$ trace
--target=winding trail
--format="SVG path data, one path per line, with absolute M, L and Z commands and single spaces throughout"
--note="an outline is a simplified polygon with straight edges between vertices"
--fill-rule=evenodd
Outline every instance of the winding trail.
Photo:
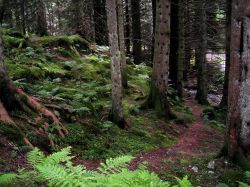
M 220 149 L 222 145 L 223 139 L 223 134 L 212 128 L 204 124 L 203 120 L 201 117 L 202 107 L 195 101 L 190 97 L 185 97 L 185 103 L 192 111 L 195 117 L 195 122 L 191 124 L 188 124 L 188 128 L 184 129 L 184 132 L 181 133 L 175 145 L 171 147 L 162 147 L 156 150 L 150 151 L 137 156 L 131 164 L 129 169 L 134 169 L 141 163 L 147 161 L 150 170 L 154 171 L 158 173 L 164 170 L 166 171 L 178 163 L 180 164 L 180 161 L 185 159 L 189 160 L 192 159 L 203 158 L 211 154 L 216 154 Z

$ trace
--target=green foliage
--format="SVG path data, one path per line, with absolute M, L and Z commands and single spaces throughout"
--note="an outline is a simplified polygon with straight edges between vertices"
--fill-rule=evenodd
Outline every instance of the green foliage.
M 187 176 L 186 176 L 182 179 L 176 178 L 177 182 L 177 183 L 178 184 L 173 187 L 193 187 L 193 186 L 189 180 Z
M 170 186 L 170 183 L 161 181 L 159 177 L 155 174 L 148 171 L 143 167 L 141 167 L 135 171 L 131 171 L 127 169 L 128 163 L 134 158 L 130 156 L 121 156 L 117 158 L 113 159 L 109 159 L 98 168 L 99 172 L 91 171 L 87 170 L 85 167 L 78 165 L 79 166 L 74 166 L 71 160 L 73 156 L 70 156 L 70 148 L 65 148 L 58 152 L 53 154 L 46 157 L 42 152 L 37 149 L 35 149 L 28 154 L 28 162 L 30 165 L 30 170 L 20 170 L 18 174 L 5 174 L 0 176 L 0 182 L 1 186 L 7 186 L 11 185 L 16 186 L 35 186 L 39 184 L 46 184 L 46 186 L 61 187 L 65 186 L 66 187 L 70 186 L 74 187 L 81 186 L 91 186 L 95 187 L 100 186 L 119 186 L 142 187 L 146 186 L 157 187 L 163 187 Z M 186 183 L 186 178 L 182 180 L 177 179 L 179 184 L 184 187 Z
M 17 176 L 17 175 L 13 173 L 8 173 L 10 174 L 4 174 L 0 175 L 0 186 L 8 186 Z
M 230 169 L 221 173 L 220 178 L 220 182 L 224 184 L 227 184 L 229 186 L 238 186 L 238 182 L 241 181 L 243 183 L 247 183 L 247 182 L 246 178 L 247 179 L 244 174 L 244 172 L 241 168 L 237 167 L 236 168 Z
M 221 108 L 217 108 L 209 106 L 204 108 L 202 113 L 201 115 L 204 120 L 206 123 L 207 124 L 220 130 L 224 130 L 226 121 L 226 109 Z
M 239 183 L 239 187 L 250 187 L 250 171 L 249 171 L 245 172 L 245 174 L 247 183 L 243 182 L 237 182 Z

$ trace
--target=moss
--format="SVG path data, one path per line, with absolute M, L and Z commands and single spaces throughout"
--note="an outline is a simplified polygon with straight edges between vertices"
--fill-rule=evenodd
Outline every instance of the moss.
M 40 37 L 34 36 L 36 37 L 31 38 L 31 42 L 33 42 L 39 45 L 44 46 L 53 46 L 60 47 L 58 46 L 69 48 L 69 46 L 78 44 L 81 47 L 88 48 L 89 46 L 89 42 L 88 42 L 82 38 L 78 35 L 66 36 L 68 35 L 62 35 L 60 36 L 46 36 Z
M 6 67 L 9 73 L 10 77 L 14 80 L 26 78 L 29 81 L 40 80 L 44 78 L 45 77 L 45 73 L 39 68 L 34 66 L 30 66 L 19 64 L 6 63 Z
M 5 135 L 7 137 L 14 142 L 18 144 L 23 144 L 23 134 L 20 129 L 16 127 L 13 125 L 0 122 L 0 133 Z
M 63 67 L 57 64 L 53 63 L 45 63 L 47 64 L 43 64 L 42 67 L 41 67 L 44 72 L 46 76 L 53 77 L 51 78 L 63 77 L 67 74 L 67 70 L 64 70 Z
M 18 38 L 6 35 L 3 35 L 3 41 L 5 48 L 16 48 L 23 47 L 25 42 L 25 39 L 21 38 Z

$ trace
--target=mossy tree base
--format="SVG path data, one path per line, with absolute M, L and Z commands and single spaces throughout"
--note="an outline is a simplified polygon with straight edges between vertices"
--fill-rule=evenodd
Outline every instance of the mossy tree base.
M 20 89 L 15 86 L 12 81 L 7 78 L 0 80 L 0 88 L 1 92 L 0 99 L 0 120 L 4 123 L 12 125 L 14 127 L 19 129 L 18 124 L 13 120 L 9 114 L 10 111 L 18 110 L 22 111 L 35 118 L 32 121 L 28 120 L 26 121 L 34 126 L 35 126 L 36 130 L 35 134 L 45 139 L 49 140 L 51 146 L 55 145 L 53 138 L 48 134 L 47 130 L 51 124 L 56 126 L 57 133 L 62 137 L 69 133 L 67 130 L 53 113 L 46 108 L 41 105 L 36 98 L 27 95 Z M 23 142 L 31 147 L 33 147 L 32 143 L 29 140 L 24 133 L 22 133 L 20 128 L 20 132 L 23 136 Z M 49 122 L 46 122 L 45 119 L 49 119 Z
M 143 109 L 150 108 L 155 109 L 157 113 L 160 117 L 164 117 L 168 119 L 176 119 L 176 116 L 172 111 L 167 100 L 167 94 L 161 94 L 159 89 L 151 82 L 150 91 L 149 95 L 146 101 L 142 104 L 140 108 Z

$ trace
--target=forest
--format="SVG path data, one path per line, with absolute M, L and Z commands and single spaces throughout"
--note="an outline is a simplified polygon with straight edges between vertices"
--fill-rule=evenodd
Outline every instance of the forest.
M 250 0 L 0 0 L 0 187 L 164 187 L 250 187 L 250 4 Z

